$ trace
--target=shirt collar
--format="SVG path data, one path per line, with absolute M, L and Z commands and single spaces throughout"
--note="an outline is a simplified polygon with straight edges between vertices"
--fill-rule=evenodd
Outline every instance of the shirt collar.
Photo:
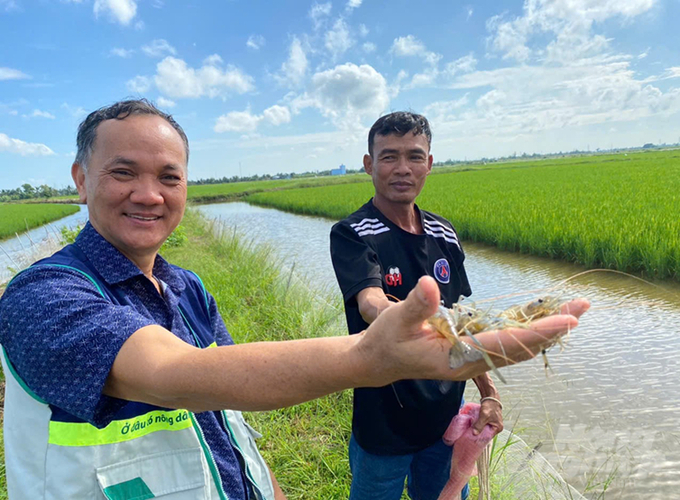
M 132 278 L 143 275 L 142 271 L 130 260 L 101 235 L 97 231 L 88 221 L 74 242 L 91 262 L 97 271 L 108 284 L 117 284 Z M 170 264 L 161 256 L 157 255 L 154 263 L 153 274 L 158 278 L 166 283 L 175 294 L 181 293 L 185 288 L 184 282 Z

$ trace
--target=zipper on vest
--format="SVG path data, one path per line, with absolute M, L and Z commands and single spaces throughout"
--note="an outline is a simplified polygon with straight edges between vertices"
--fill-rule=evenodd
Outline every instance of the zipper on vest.
M 217 466 L 212 453 L 207 444 L 204 434 L 193 413 L 189 412 L 190 417 L 196 433 L 207 460 L 218 494 L 221 500 L 230 500 L 223 489 L 221 477 L 217 468 Z
M 235 438 L 231 427 L 223 411 L 220 412 L 225 427 L 228 431 L 233 446 L 238 452 L 245 468 L 246 477 L 250 482 L 253 488 L 254 492 L 259 499 L 263 499 L 265 498 L 263 494 L 260 490 L 250 471 L 250 468 L 246 460 L 246 456 L 239 446 Z M 247 428 L 245 432 L 249 432 Z

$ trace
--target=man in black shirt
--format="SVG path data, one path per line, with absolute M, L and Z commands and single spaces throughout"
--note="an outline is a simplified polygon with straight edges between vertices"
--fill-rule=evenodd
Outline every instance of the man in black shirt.
M 451 223 L 438 215 L 419 209 L 415 202 L 431 170 L 433 158 L 430 154 L 431 131 L 425 117 L 407 112 L 396 112 L 382 117 L 371 128 L 368 141 L 369 153 L 363 158 L 365 171 L 372 176 L 376 194 L 365 205 L 331 229 L 331 251 L 335 272 L 344 297 L 346 316 L 350 335 L 361 332 L 392 304 L 387 295 L 403 301 L 422 275 L 431 275 L 439 285 L 443 304 L 449 308 L 463 295 L 469 297 L 471 290 L 463 263 L 465 257 L 458 237 Z M 410 497 L 417 500 L 437 499 L 449 476 L 452 450 L 443 443 L 441 438 L 452 418 L 459 412 L 466 382 L 430 380 L 401 380 L 385 387 L 355 389 L 350 461 L 353 477 L 350 500 L 398 500 L 401 496 L 406 478 Z M 503 428 L 502 409 L 498 394 L 487 373 L 474 379 L 482 398 L 480 418 L 475 427 L 478 432 L 488 423 L 499 433 Z M 467 496 L 467 486 L 462 493 L 464 500 Z

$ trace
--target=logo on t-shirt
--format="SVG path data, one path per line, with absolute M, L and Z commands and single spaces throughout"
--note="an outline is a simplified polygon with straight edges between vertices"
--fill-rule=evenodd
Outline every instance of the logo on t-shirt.
M 390 267 L 387 274 L 385 276 L 385 280 L 387 285 L 392 287 L 402 285 L 402 275 L 398 267 Z
M 436 261 L 434 265 L 434 276 L 439 283 L 448 284 L 450 280 L 450 267 L 448 261 L 443 258 Z

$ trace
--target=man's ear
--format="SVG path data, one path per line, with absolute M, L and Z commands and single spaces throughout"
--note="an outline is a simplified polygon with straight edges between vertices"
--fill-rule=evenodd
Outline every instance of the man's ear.
M 365 154 L 363 158 L 363 163 L 365 172 L 369 175 L 372 175 L 372 158 L 369 154 Z
M 71 173 L 77 190 L 79 194 L 79 198 L 81 203 L 87 203 L 86 178 L 85 168 L 80 164 L 76 162 L 72 163 Z
M 433 155 L 429 155 L 428 160 L 428 169 L 427 174 L 428 176 L 431 172 L 433 164 Z

